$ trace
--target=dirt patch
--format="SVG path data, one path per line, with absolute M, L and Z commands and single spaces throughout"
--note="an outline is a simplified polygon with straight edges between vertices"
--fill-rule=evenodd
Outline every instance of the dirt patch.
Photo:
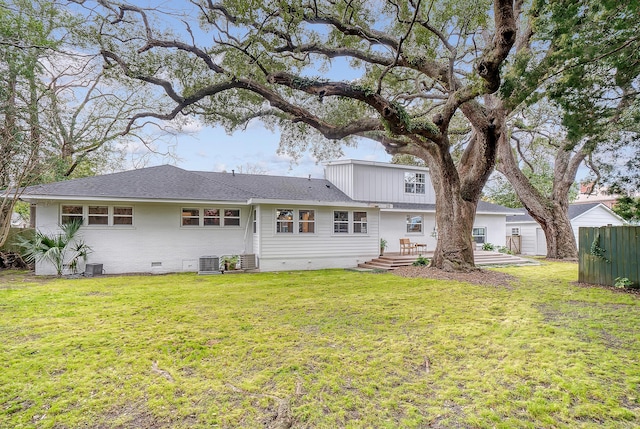
M 440 280 L 446 280 L 470 283 L 480 285 L 504 287 L 511 287 L 513 283 L 517 281 L 517 278 L 508 274 L 490 270 L 478 269 L 468 272 L 449 272 L 435 268 L 418 266 L 401 267 L 393 271 L 393 274 L 403 277 L 416 278 L 426 278 Z

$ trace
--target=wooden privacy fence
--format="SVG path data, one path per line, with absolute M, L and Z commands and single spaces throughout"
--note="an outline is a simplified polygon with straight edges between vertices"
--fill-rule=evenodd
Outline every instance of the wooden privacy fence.
M 617 278 L 627 278 L 637 286 L 640 282 L 640 226 L 608 226 L 604 227 L 579 227 L 579 282 L 614 286 Z

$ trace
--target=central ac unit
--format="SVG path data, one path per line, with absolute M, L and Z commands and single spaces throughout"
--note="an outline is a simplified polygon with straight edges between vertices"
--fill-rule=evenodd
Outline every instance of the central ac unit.
M 220 274 L 219 263 L 219 257 L 214 255 L 210 256 L 203 256 L 199 258 L 199 269 L 198 274 Z

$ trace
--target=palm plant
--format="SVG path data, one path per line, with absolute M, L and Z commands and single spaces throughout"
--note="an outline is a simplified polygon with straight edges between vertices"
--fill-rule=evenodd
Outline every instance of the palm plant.
M 65 267 L 65 261 L 68 261 L 67 265 L 73 273 L 77 272 L 78 264 L 80 260 L 86 261 L 88 254 L 91 253 L 91 249 L 84 241 L 76 239 L 76 235 L 82 224 L 79 220 L 59 226 L 63 233 L 55 234 L 47 234 L 37 231 L 32 238 L 28 239 L 23 237 L 18 237 L 18 245 L 23 248 L 23 256 L 25 260 L 30 263 L 35 262 L 48 261 L 54 265 L 58 277 L 62 276 L 63 271 Z

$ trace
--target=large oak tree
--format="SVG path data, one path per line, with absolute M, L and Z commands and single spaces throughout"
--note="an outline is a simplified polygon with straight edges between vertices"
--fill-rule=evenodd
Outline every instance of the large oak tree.
M 362 137 L 378 140 L 390 154 L 411 154 L 424 160 L 430 169 L 436 195 L 436 217 L 439 233 L 432 265 L 449 270 L 470 269 L 474 264 L 471 231 L 482 188 L 494 168 L 497 146 L 503 132 L 499 111 L 482 99 L 500 89 L 500 72 L 516 41 L 517 19 L 524 14 L 521 3 L 507 0 L 483 1 L 258 1 L 230 0 L 218 2 L 194 0 L 171 10 L 149 9 L 104 0 L 100 2 L 110 12 L 98 32 L 106 63 L 130 78 L 161 89 L 166 97 L 161 107 L 134 116 L 132 123 L 141 118 L 172 119 L 180 115 L 197 114 L 211 123 L 222 124 L 231 129 L 256 117 L 281 128 L 284 147 L 294 151 L 320 135 L 325 143 Z M 455 114 L 465 117 L 473 131 L 456 163 L 452 155 L 451 130 Z M 345 58 L 360 77 L 324 79 L 312 76 L 330 69 L 339 58 Z

